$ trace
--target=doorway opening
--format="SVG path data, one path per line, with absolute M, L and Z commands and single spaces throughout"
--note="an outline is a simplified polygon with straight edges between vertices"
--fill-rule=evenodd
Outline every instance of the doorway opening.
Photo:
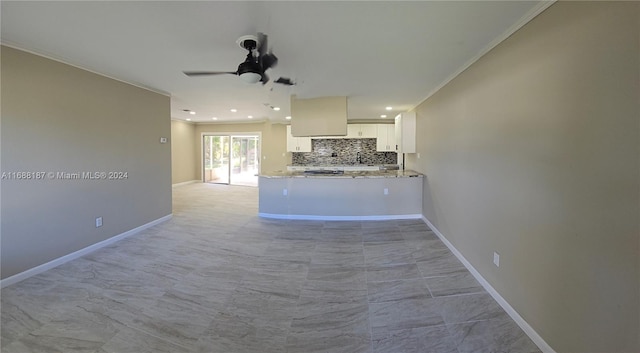
M 203 135 L 203 182 L 212 183 L 234 185 L 257 186 L 260 163 L 260 135 L 246 134 L 248 135 Z

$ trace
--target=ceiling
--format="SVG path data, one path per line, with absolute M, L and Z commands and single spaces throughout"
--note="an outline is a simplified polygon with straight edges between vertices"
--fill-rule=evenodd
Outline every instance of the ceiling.
M 1 1 L 1 39 L 3 44 L 29 51 L 171 96 L 171 118 L 200 122 L 263 121 L 284 122 L 289 113 L 290 94 L 304 99 L 328 96 L 348 96 L 348 120 L 379 119 L 385 113 L 390 120 L 398 113 L 413 108 L 484 53 L 548 6 L 550 2 L 530 1 L 341 1 L 260 1 L 256 2 L 238 1 L 69 1 Z M 269 46 L 279 60 L 278 65 L 266 72 L 273 79 L 265 85 L 244 83 L 235 75 L 188 77 L 181 72 L 191 70 L 234 71 L 247 54 L 236 42 L 240 36 L 264 32 L 269 36 Z M 293 79 L 297 83 L 294 87 L 276 84 L 272 81 L 282 76 Z M 184 110 L 195 111 L 193 116 Z M 281 107 L 278 112 L 270 107 Z

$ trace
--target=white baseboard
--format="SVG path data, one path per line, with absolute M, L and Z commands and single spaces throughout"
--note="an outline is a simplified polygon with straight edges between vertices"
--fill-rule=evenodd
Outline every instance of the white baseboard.
M 332 221 L 360 221 L 383 220 L 417 219 L 421 219 L 423 215 L 419 214 L 391 215 L 360 216 L 330 216 L 308 215 L 279 214 L 259 213 L 259 217 L 275 219 L 296 220 L 309 220 Z
M 190 181 L 182 182 L 180 183 L 172 184 L 172 187 L 177 187 L 192 184 L 196 183 L 200 183 L 203 181 L 199 180 L 192 180 Z
M 11 285 L 48 270 L 80 257 L 133 235 L 158 224 L 166 221 L 172 218 L 172 214 L 160 218 L 120 234 L 71 253 L 30 269 L 14 275 L 0 281 L 0 289 L 10 285 Z
M 517 312 L 489 283 L 471 264 L 443 235 L 425 216 L 420 217 L 463 264 L 484 288 L 497 302 L 518 325 L 540 349 L 543 353 L 556 353 L 546 342 Z

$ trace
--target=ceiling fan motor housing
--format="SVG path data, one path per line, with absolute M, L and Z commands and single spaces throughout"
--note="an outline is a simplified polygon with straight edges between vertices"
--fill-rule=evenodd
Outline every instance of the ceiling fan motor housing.
M 255 61 L 251 60 L 247 60 L 243 62 L 238 66 L 237 75 L 241 75 L 245 73 L 256 73 L 260 74 L 262 71 L 260 64 Z
M 262 67 L 254 52 L 258 44 L 257 37 L 248 35 L 250 36 L 244 36 L 238 39 L 238 44 L 245 49 L 249 51 L 245 60 L 238 66 L 237 73 L 241 77 L 243 74 L 252 73 L 260 75 L 263 71 Z
M 259 63 L 253 60 L 249 60 L 249 56 L 246 61 L 242 63 L 238 66 L 237 75 L 244 81 L 248 83 L 255 83 L 259 82 L 262 78 L 262 69 Z

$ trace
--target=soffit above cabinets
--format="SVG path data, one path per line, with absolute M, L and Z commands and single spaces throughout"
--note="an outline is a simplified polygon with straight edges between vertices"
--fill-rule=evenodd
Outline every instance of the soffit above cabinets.
M 294 137 L 313 136 L 347 136 L 347 97 L 326 97 L 306 99 L 299 99 L 295 96 L 291 96 L 291 132 Z

